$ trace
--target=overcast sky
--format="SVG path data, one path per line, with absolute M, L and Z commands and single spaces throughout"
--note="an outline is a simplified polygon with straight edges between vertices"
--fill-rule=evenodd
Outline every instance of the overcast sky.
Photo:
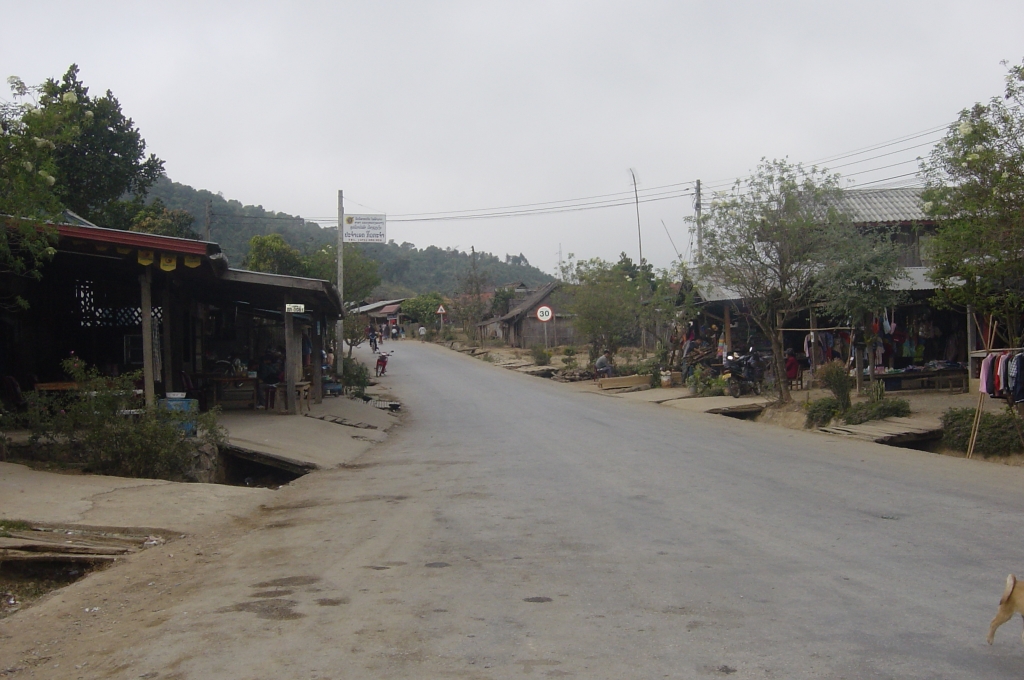
M 616 259 L 621 250 L 637 259 L 638 241 L 630 168 L 635 169 L 641 196 L 640 214 L 644 258 L 663 268 L 676 257 L 666 229 L 680 251 L 688 250 L 693 180 L 712 186 L 749 173 L 763 156 L 810 163 L 859 151 L 863 153 L 825 163 L 862 187 L 905 182 L 940 131 L 871 150 L 867 149 L 946 126 L 963 107 L 1003 92 L 1004 60 L 1019 63 L 1024 55 L 1024 1 L 898 2 L 525 2 L 78 2 L 0 0 L 0 71 L 36 84 L 79 63 L 82 81 L 97 95 L 110 88 L 174 180 L 249 203 L 322 221 L 337 219 L 337 191 L 343 188 L 347 213 L 388 213 L 388 238 L 401 242 L 526 255 L 531 263 L 553 274 L 559 254 Z M 401 221 L 405 215 L 523 206 L 572 209 L 560 213 L 455 221 Z M 577 209 L 609 197 L 629 204 L 589 211 Z

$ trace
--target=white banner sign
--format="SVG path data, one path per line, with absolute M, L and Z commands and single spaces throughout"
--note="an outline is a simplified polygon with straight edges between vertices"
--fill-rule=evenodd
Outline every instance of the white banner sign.
M 344 215 L 344 223 L 343 238 L 345 242 L 360 243 L 386 243 L 386 215 Z

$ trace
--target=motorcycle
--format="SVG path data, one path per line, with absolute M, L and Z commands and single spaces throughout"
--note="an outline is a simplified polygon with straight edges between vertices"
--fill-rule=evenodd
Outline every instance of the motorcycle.
M 760 354 L 751 347 L 748 353 L 743 355 L 729 354 L 723 361 L 723 372 L 722 377 L 726 379 L 728 393 L 736 399 L 745 392 L 751 392 L 757 395 L 761 394 L 764 378 L 764 361 Z
M 385 375 L 389 356 L 394 352 L 383 352 L 378 355 L 375 367 L 375 375 L 378 377 Z

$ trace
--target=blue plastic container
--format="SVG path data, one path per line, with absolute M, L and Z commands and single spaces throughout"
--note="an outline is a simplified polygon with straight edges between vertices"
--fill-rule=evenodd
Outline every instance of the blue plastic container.
M 170 411 L 178 411 L 198 414 L 199 410 L 198 399 L 176 398 L 165 398 L 158 400 L 159 407 Z M 197 426 L 195 418 L 184 421 L 180 426 L 184 433 L 189 437 L 196 436 Z

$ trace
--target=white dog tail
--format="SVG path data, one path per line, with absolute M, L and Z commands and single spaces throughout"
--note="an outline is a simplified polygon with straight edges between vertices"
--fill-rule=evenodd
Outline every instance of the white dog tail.
M 1017 583 L 1015 575 L 1011 573 L 1007 576 L 1006 585 L 1000 601 L 1000 605 L 1005 604 L 1009 599 Z

